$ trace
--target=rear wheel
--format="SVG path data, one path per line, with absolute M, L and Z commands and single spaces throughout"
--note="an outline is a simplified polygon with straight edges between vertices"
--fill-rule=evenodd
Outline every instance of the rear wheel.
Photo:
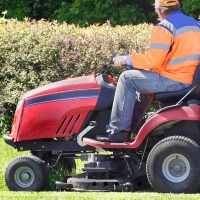
M 150 153 L 148 157 L 146 166 L 147 176 L 149 182 L 153 188 L 159 192 L 185 193 L 194 193 L 199 191 L 200 187 L 200 148 L 198 144 L 192 140 L 186 137 L 178 136 L 172 136 L 162 140 L 154 146 Z
M 8 188 L 13 191 L 40 191 L 44 190 L 48 183 L 48 171 L 45 164 L 42 160 L 37 157 L 33 156 L 22 156 L 13 160 L 8 166 L 5 173 L 5 180 Z

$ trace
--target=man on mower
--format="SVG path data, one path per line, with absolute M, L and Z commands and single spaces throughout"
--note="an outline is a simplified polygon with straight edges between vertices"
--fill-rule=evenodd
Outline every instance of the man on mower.
M 200 62 L 200 24 L 194 19 L 188 16 L 184 15 L 181 11 L 180 5 L 178 0 L 155 0 L 155 10 L 159 17 L 162 21 L 152 28 L 150 49 L 145 54 L 137 54 L 122 56 L 118 56 L 113 59 L 115 66 L 122 66 L 126 65 L 129 69 L 121 74 L 119 78 L 114 99 L 110 120 L 107 129 L 107 135 L 103 136 L 98 136 L 95 138 L 99 141 L 108 142 L 115 142 L 119 143 L 124 142 L 129 142 L 132 130 L 139 124 L 150 103 L 151 98 L 148 98 L 148 94 L 177 91 L 187 88 L 193 83 L 193 79 L 196 69 Z

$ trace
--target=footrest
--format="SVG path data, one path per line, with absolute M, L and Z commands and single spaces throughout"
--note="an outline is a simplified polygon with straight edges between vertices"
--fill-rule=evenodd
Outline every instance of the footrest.
M 93 139 L 84 137 L 83 140 L 84 143 L 90 146 L 92 146 L 100 148 L 133 148 L 131 144 L 135 141 L 133 140 L 129 141 L 131 142 L 117 143 L 101 142 Z

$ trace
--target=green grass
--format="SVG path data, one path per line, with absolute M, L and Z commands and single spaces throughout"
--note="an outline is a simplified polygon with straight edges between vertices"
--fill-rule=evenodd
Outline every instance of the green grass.
M 200 196 L 200 195 L 172 194 L 161 194 L 153 192 L 139 192 L 131 193 L 103 192 L 52 192 L 38 192 L 40 193 L 32 192 L 10 192 L 6 191 L 4 192 L 0 192 L 0 199 L 19 200 L 33 200 L 38 199 L 42 200 L 42 199 L 63 200 L 67 200 L 65 199 L 74 200 L 199 200 Z
M 56 192 L 52 191 L 40 192 L 13 192 L 9 191 L 5 183 L 4 176 L 5 170 L 7 166 L 12 160 L 18 156 L 24 155 L 29 152 L 18 152 L 11 147 L 5 144 L 2 138 L 0 138 L 0 150 L 1 154 L 0 167 L 0 199 L 5 200 L 9 199 L 10 200 L 33 200 L 37 199 L 44 200 L 42 199 L 64 200 L 68 199 L 73 200 L 73 199 L 82 200 L 105 200 L 103 199 L 118 200 L 122 199 L 131 200 L 186 200 L 200 200 L 200 194 L 163 194 L 157 193 L 150 189 L 145 191 L 144 190 L 131 193 L 126 192 L 122 193 L 114 192 Z M 77 169 L 79 174 L 81 170 L 81 162 Z

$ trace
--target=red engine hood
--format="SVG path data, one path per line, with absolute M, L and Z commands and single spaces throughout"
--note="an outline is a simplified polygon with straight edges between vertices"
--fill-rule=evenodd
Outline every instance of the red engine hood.
M 24 99 L 46 95 L 59 92 L 68 91 L 80 90 L 89 89 L 95 89 L 100 88 L 96 81 L 95 77 L 94 75 L 91 75 L 87 76 L 83 76 L 74 78 L 70 78 L 56 82 L 48 84 L 49 85 L 42 86 L 25 93 L 22 97 L 21 99 Z
M 23 102 L 18 110 L 15 115 L 16 120 L 14 120 L 13 126 L 11 134 L 15 142 L 20 141 L 30 140 L 43 138 L 47 138 L 70 137 L 74 134 L 78 133 L 85 119 L 90 111 L 94 109 L 97 103 L 99 94 L 101 90 L 101 86 L 97 82 L 95 76 L 91 75 L 89 76 L 84 76 L 75 78 L 71 78 L 46 85 L 35 89 L 28 92 L 23 95 L 20 102 Z

